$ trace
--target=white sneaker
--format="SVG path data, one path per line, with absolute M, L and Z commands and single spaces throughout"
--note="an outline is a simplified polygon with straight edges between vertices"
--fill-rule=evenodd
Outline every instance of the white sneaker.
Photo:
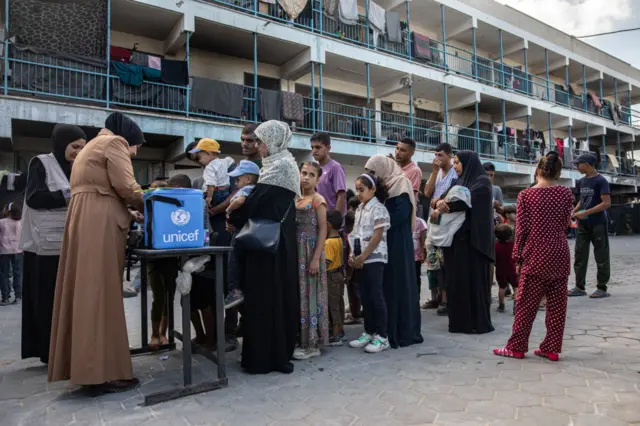
M 319 348 L 307 348 L 309 349 L 296 348 L 293 355 L 294 359 L 299 360 L 306 360 L 311 358 L 320 356 L 321 352 Z
M 363 348 L 369 344 L 372 341 L 373 337 L 365 332 L 357 339 L 349 342 L 349 346 L 353 348 Z
M 388 338 L 384 338 L 375 333 L 372 340 L 365 348 L 365 352 L 370 353 L 378 353 L 390 348 L 390 344 L 389 343 Z
M 306 356 L 305 350 L 299 347 L 296 347 L 293 354 L 293 358 L 297 360 L 302 360 L 307 359 Z

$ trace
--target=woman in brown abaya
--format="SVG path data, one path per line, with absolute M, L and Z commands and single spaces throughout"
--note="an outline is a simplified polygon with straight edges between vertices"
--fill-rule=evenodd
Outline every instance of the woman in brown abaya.
M 71 380 L 72 384 L 97 386 L 103 392 L 114 392 L 127 390 L 139 385 L 133 376 L 122 296 L 122 279 L 124 266 L 126 238 L 131 219 L 127 206 L 143 211 L 143 196 L 134 176 L 131 160 L 144 140 L 143 132 L 132 120 L 120 113 L 114 113 L 107 118 L 104 129 L 85 148 L 76 158 L 71 175 L 71 199 L 69 204 L 57 279 L 51 337 L 48 381 Z

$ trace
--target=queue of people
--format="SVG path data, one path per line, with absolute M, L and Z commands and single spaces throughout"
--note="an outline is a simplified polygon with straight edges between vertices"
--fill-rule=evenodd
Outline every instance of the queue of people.
M 586 236 L 597 242 L 599 298 L 609 278 L 605 263 L 605 245 L 596 216 L 605 209 L 609 189 L 593 174 L 591 158 L 577 158 L 589 181 L 581 182 L 581 200 L 574 209 L 571 189 L 557 185 L 563 161 L 553 151 L 541 159 L 535 173 L 536 185 L 520 193 L 514 218 L 491 181 L 495 168 L 482 164 L 476 152 L 457 151 L 447 144 L 437 146 L 431 174 L 421 192 L 422 173 L 412 160 L 416 143 L 409 138 L 398 141 L 394 155 L 371 157 L 353 184 L 357 194 L 349 199 L 344 168 L 331 157 L 331 137 L 325 133 L 314 134 L 309 144 L 315 161 L 297 164 L 289 149 L 293 134 L 286 123 L 274 120 L 245 126 L 241 136 L 244 160 L 238 162 L 222 157 L 219 142 L 204 138 L 186 148 L 187 157 L 203 166 L 202 180 L 178 175 L 153 187 L 195 187 L 204 191 L 210 222 L 210 244 L 232 246 L 225 272 L 225 350 L 235 351 L 239 334 L 243 337 L 241 365 L 249 374 L 292 373 L 295 361 L 321 356 L 326 347 L 343 345 L 348 312 L 354 325 L 364 319 L 362 334 L 348 345 L 372 353 L 422 343 L 420 294 L 422 265 L 426 265 L 431 300 L 421 307 L 448 317 L 450 333 L 482 334 L 492 332 L 491 295 L 494 271 L 500 288 L 498 312 L 504 312 L 505 291 L 511 286 L 517 293 L 513 334 L 506 346 L 495 350 L 495 355 L 522 358 L 527 351 L 531 327 L 542 298 L 547 298 L 547 337 L 535 354 L 556 361 L 561 350 L 566 311 L 570 256 L 565 233 L 572 217 L 580 221 L 579 234 L 585 239 L 576 258 L 577 290 L 583 292 Z M 9 205 L 0 221 L 0 267 L 3 302 L 8 301 L 6 266 L 12 264 L 15 299 L 23 298 L 22 358 L 37 357 L 49 366 L 49 381 L 66 380 L 104 392 L 119 392 L 139 385 L 132 370 L 122 296 L 122 278 L 127 232 L 132 220 L 142 221 L 143 194 L 134 177 L 131 159 L 144 142 L 144 134 L 132 119 L 118 112 L 111 114 L 97 137 L 90 141 L 79 127 L 58 124 L 52 134 L 53 153 L 35 157 L 30 164 L 24 209 Z M 151 349 L 166 343 L 167 288 L 173 288 L 178 265 L 151 265 L 150 282 L 153 293 Z M 207 273 L 194 277 L 191 316 L 198 344 L 212 348 L 216 341 L 213 297 Z M 422 212 L 418 198 L 429 198 L 429 212 Z M 20 287 L 20 262 L 23 251 L 25 271 Z M 345 287 L 349 298 L 348 309 L 343 299 Z M 262 228 L 267 222 L 278 226 Z

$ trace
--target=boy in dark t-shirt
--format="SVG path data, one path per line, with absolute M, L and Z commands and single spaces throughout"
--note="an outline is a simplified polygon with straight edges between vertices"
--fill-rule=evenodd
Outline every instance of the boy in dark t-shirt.
M 576 286 L 569 292 L 568 296 L 586 296 L 586 277 L 590 245 L 593 244 L 597 268 L 597 290 L 591 294 L 590 298 L 601 298 L 608 297 L 607 287 L 610 277 L 610 266 L 609 245 L 606 218 L 606 210 L 611 206 L 610 189 L 609 182 L 595 170 L 596 158 L 592 153 L 580 155 L 575 161 L 578 171 L 586 176 L 577 183 L 577 188 L 579 196 L 579 201 L 572 214 L 572 219 L 578 221 L 578 226 L 576 239 L 574 268 L 576 277 Z

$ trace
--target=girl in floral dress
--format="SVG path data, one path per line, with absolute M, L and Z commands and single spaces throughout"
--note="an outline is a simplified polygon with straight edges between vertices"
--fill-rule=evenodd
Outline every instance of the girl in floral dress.
M 300 301 L 300 328 L 298 345 L 294 352 L 293 357 L 298 360 L 304 360 L 320 355 L 319 344 L 327 345 L 329 340 L 328 292 L 324 246 L 327 232 L 326 215 L 326 203 L 323 197 L 318 194 L 315 189 L 322 170 L 318 163 L 306 162 L 301 165 L 300 171 L 301 187 L 301 197 L 296 203 L 297 241 L 299 287 Z

